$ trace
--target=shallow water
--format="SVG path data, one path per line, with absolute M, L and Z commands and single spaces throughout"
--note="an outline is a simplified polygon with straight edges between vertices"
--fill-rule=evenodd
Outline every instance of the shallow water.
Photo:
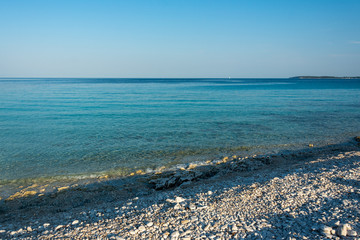
M 284 149 L 299 149 L 313 143 L 318 146 L 339 142 L 360 134 L 360 80 L 238 79 L 0 79 L 0 181 L 17 180 L 27 178 L 51 178 L 57 176 L 85 176 L 107 172 L 117 175 L 125 175 L 137 169 L 150 170 L 163 166 L 172 167 L 178 164 L 204 160 L 231 154 L 244 155 L 273 152 Z

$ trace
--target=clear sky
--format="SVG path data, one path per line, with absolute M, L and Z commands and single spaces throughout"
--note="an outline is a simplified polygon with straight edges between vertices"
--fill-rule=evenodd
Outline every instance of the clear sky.
M 31 0 L 0 0 L 0 77 L 234 77 L 287 77 L 299 75 L 324 75 L 349 76 L 360 75 L 360 0 L 219 0 L 215 1 L 207 0 L 125 0 L 47 0 L 41 1 Z

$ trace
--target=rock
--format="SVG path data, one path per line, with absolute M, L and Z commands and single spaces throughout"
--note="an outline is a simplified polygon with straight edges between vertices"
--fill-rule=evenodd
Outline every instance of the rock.
M 179 237 L 180 233 L 177 231 L 173 232 L 170 236 L 171 238 L 175 238 L 175 239 Z
M 332 234 L 333 229 L 331 228 L 333 227 L 325 226 L 322 228 L 323 233 L 326 235 Z
M 149 222 L 145 225 L 147 225 L 147 227 L 149 227 L 153 226 L 153 222 Z
M 182 220 L 181 223 L 183 225 L 184 225 L 190 222 L 187 218 L 186 220 Z
M 44 223 L 43 226 L 45 228 L 49 227 L 50 225 L 50 223 Z
M 146 229 L 143 225 L 141 226 L 137 229 L 141 232 L 147 231 L 146 230 Z
M 196 206 L 194 204 L 190 204 L 189 207 L 190 210 L 196 210 Z
M 33 231 L 31 227 L 32 226 L 29 226 L 25 229 L 29 232 L 32 232 Z
M 348 230 L 352 230 L 351 226 L 348 224 L 342 224 L 344 225 L 340 225 L 337 229 L 336 233 L 338 236 L 343 237 L 347 235 Z
M 176 197 L 175 200 L 175 202 L 180 203 L 185 201 L 187 200 L 181 197 Z
M 3 233 L 7 232 L 5 231 L 7 230 L 0 230 L 0 234 Z
M 72 225 L 76 225 L 79 224 L 79 220 L 74 220 L 72 223 Z
M 353 230 L 348 230 L 347 235 L 347 236 L 352 237 L 356 237 L 357 236 L 357 232 L 356 232 Z
M 232 226 L 232 230 L 233 232 L 237 232 L 238 230 L 237 226 L 234 224 Z
M 360 142 L 360 136 L 357 136 L 353 139 L 355 139 L 355 141 Z
M 356 237 L 357 236 L 357 232 L 353 230 L 348 230 L 347 232 L 347 236 L 354 237 Z
M 56 231 L 64 227 L 64 225 L 58 225 L 54 230 Z
M 180 240 L 191 240 L 191 237 L 184 237 Z

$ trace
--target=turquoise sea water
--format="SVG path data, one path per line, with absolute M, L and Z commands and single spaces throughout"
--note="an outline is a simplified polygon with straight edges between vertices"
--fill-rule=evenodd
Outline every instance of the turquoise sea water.
M 255 153 L 267 153 L 284 149 L 301 149 L 312 143 L 318 146 L 338 142 L 360 134 L 360 80 L 310 80 L 288 79 L 0 79 L 0 181 L 45 177 L 64 176 L 83 176 L 108 172 L 119 175 L 128 174 L 138 169 L 151 170 L 162 166 L 171 167 L 181 164 L 233 154 L 244 155 Z

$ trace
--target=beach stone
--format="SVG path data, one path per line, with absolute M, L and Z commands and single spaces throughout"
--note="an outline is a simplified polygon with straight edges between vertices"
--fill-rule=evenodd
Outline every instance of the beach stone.
M 50 225 L 50 223 L 44 223 L 43 226 L 45 228 L 49 227 Z
M 183 225 L 184 225 L 190 222 L 187 218 L 186 220 L 182 220 L 181 223 Z
M 182 238 L 180 239 L 182 240 L 191 240 L 191 237 L 184 237 Z
M 0 233 L 5 233 L 7 231 L 5 230 L 0 230 Z
M 181 197 L 176 197 L 175 200 L 175 202 L 180 203 L 185 201 L 187 200 Z
M 190 210 L 196 210 L 196 206 L 194 204 L 190 204 L 189 207 Z
M 147 225 L 147 227 L 149 227 L 153 226 L 153 222 L 149 222 L 145 225 Z
M 56 231 L 64 227 L 64 225 L 58 225 L 54 230 Z
M 357 232 L 353 230 L 348 230 L 347 232 L 347 236 L 354 237 L 356 237 L 357 236 Z
M 79 220 L 74 220 L 72 223 L 72 225 L 76 225 L 79 224 Z
M 31 227 L 32 226 L 29 226 L 25 229 L 29 232 L 32 232 L 33 231 Z
M 350 230 L 352 230 L 351 226 L 348 224 L 342 224 L 344 225 L 340 225 L 337 229 L 336 233 L 339 237 L 343 237 L 347 235 L 347 231 Z
M 143 226 L 141 226 L 137 229 L 141 232 L 147 231 L 145 230 L 147 229 Z
M 357 136 L 353 139 L 355 139 L 355 141 L 360 142 L 360 136 Z
M 179 237 L 180 233 L 177 231 L 173 232 L 170 236 L 173 240 L 173 238 L 176 239 Z
M 324 226 L 322 230 L 323 230 L 324 235 L 331 235 L 333 231 L 332 227 L 326 226 Z

